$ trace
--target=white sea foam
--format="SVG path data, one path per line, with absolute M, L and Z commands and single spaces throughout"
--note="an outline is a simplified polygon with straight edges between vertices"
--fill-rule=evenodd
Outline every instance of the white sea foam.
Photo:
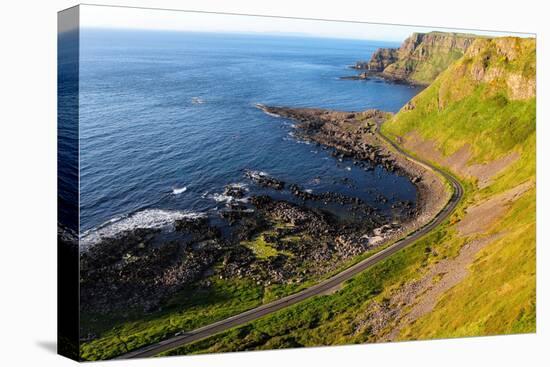
M 226 193 L 220 193 L 208 194 L 208 192 L 203 193 L 203 197 L 207 197 L 217 202 L 230 204 L 228 203 L 237 202 L 245 203 L 249 200 L 247 197 L 239 198 L 229 195 L 224 194 Z M 236 188 L 241 189 L 247 192 L 249 191 L 247 183 L 232 183 L 225 186 L 228 188 Z M 252 178 L 256 177 L 257 178 L 268 175 L 264 172 L 258 171 L 246 171 L 247 175 Z
M 351 167 L 350 166 L 346 166 L 345 168 L 347 171 L 351 171 Z
M 280 115 L 270 112 L 269 112 L 265 110 L 263 110 L 265 114 L 269 115 L 270 116 L 279 118 L 280 116 Z
M 299 138 L 297 138 L 295 133 L 291 131 L 290 133 L 289 131 L 287 135 L 291 137 L 293 141 L 297 142 L 296 143 L 309 145 L 312 143 L 308 140 L 306 140 Z
M 257 179 L 255 180 L 262 178 L 269 177 L 269 174 L 263 171 L 248 170 L 245 172 L 248 177 L 252 179 Z
M 246 191 L 248 191 L 248 185 L 245 183 L 232 183 L 226 186 L 237 188 L 244 189 Z
M 157 209 L 146 209 L 132 214 L 111 219 L 99 227 L 92 229 L 81 234 L 80 239 L 81 248 L 84 249 L 99 242 L 104 238 L 115 238 L 123 232 L 133 230 L 140 228 L 147 229 L 156 229 L 171 228 L 176 220 L 187 218 L 198 218 L 206 215 L 203 213 L 188 212 Z
M 232 201 L 233 197 L 227 195 L 221 194 L 216 194 L 218 193 L 208 196 L 212 199 L 217 202 L 228 202 Z
M 174 195 L 178 195 L 186 191 L 187 191 L 187 187 L 183 187 L 179 188 L 173 188 L 172 192 Z
M 260 109 L 266 114 L 270 116 L 279 118 L 280 116 L 280 115 L 270 112 L 266 110 L 266 106 L 260 103 L 257 103 L 255 106 Z
M 248 198 L 244 197 L 245 198 L 236 198 L 228 195 L 220 194 L 213 194 L 211 195 L 207 196 L 217 202 L 229 203 L 234 202 L 240 202 L 244 203 L 248 202 Z

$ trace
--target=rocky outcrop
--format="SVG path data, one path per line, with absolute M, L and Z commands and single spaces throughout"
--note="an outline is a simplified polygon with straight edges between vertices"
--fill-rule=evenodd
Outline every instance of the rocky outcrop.
M 188 235 L 189 240 L 184 242 L 171 241 L 159 246 L 156 239 L 159 230 L 139 229 L 123 233 L 120 237 L 104 239 L 80 255 L 80 291 L 81 311 L 86 312 L 107 313 L 117 309 L 140 308 L 147 313 L 156 310 L 163 299 L 199 278 L 219 258 L 223 244 L 219 237 L 219 231 L 211 227 L 207 221 L 202 219 L 190 219 L 180 223 L 176 223 L 177 231 Z
M 354 68 L 359 69 L 363 69 L 375 72 L 382 72 L 387 67 L 391 64 L 395 63 L 398 59 L 398 49 L 392 48 L 380 48 L 375 51 L 368 62 L 362 61 L 357 62 Z
M 400 48 L 396 49 L 381 48 L 376 51 L 368 62 L 358 62 L 354 68 L 365 69 L 382 77 L 394 81 L 425 85 L 430 83 L 443 71 L 462 56 L 478 36 L 466 34 L 437 32 L 428 33 L 414 33 L 404 41 Z
M 496 88 L 506 90 L 509 100 L 526 100 L 535 97 L 536 89 L 535 57 L 535 43 L 534 39 L 522 39 L 515 37 L 504 37 L 491 40 L 487 39 L 481 39 L 476 41 L 468 51 L 462 63 L 465 68 L 469 68 L 470 77 L 478 84 L 483 83 L 490 84 Z
M 340 79 L 347 80 L 367 80 L 369 79 L 371 75 L 370 76 L 369 72 L 363 72 L 357 75 L 345 76 L 340 77 Z M 358 69 L 362 68 L 360 66 L 359 68 L 360 62 L 358 62 L 358 63 L 354 68 Z

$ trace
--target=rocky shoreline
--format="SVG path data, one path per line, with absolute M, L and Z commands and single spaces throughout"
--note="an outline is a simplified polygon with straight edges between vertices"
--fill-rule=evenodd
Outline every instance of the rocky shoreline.
M 259 105 L 258 107 L 267 113 L 291 119 L 297 122 L 295 126 L 296 134 L 300 138 L 313 141 L 323 145 L 333 147 L 340 157 L 351 157 L 364 164 L 368 164 L 372 166 L 381 165 L 389 171 L 394 172 L 407 176 L 415 185 L 417 189 L 417 201 L 416 208 L 391 236 L 387 235 L 384 240 L 389 240 L 410 232 L 426 224 L 445 206 L 451 195 L 444 184 L 442 178 L 428 167 L 413 161 L 396 151 L 378 132 L 379 126 L 393 114 L 374 109 L 360 112 L 344 112 L 320 109 L 277 107 Z
M 381 165 L 387 170 L 409 177 L 418 189 L 416 205 L 410 202 L 395 202 L 391 208 L 398 214 L 391 218 L 359 199 L 334 192 L 312 193 L 291 182 L 286 182 L 261 172 L 247 171 L 243 175 L 254 184 L 274 192 L 283 191 L 290 193 L 295 201 L 275 199 L 269 195 L 257 195 L 244 200 L 246 189 L 237 185 L 227 185 L 223 194 L 231 199 L 218 214 L 218 219 L 206 217 L 193 217 L 175 220 L 173 233 L 167 238 L 159 229 L 139 229 L 125 232 L 115 238 L 105 238 L 81 254 L 81 304 L 83 313 L 106 314 L 117 310 L 136 309 L 149 313 L 160 310 L 164 302 L 185 287 L 209 288 L 213 279 L 247 279 L 265 287 L 275 284 L 300 284 L 309 280 L 317 280 L 342 266 L 344 262 L 416 229 L 430 220 L 445 205 L 447 192 L 440 179 L 430 170 L 404 158 L 383 141 L 377 131 L 379 125 L 389 118 L 390 114 L 376 110 L 353 113 L 322 110 L 259 106 L 264 112 L 298 121 L 294 129 L 297 138 L 308 140 L 332 150 L 332 155 L 339 159 L 353 159 L 353 164 L 368 170 Z M 338 205 L 348 211 L 353 219 L 344 220 L 314 205 L 317 203 Z M 225 227 L 219 227 L 219 219 L 225 223 Z

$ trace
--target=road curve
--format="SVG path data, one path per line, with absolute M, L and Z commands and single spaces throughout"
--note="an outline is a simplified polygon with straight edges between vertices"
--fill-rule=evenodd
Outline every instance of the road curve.
M 296 293 L 225 319 L 151 345 L 143 347 L 116 357 L 115 359 L 143 358 L 152 356 L 213 335 L 247 323 L 295 304 L 307 299 L 324 293 L 340 285 L 363 271 L 413 243 L 428 233 L 448 218 L 463 197 L 463 187 L 453 176 L 426 162 L 411 156 L 405 152 L 395 143 L 380 133 L 378 134 L 397 151 L 416 163 L 429 168 L 439 173 L 452 185 L 454 192 L 445 207 L 428 223 L 402 239 L 366 259 L 311 287 Z

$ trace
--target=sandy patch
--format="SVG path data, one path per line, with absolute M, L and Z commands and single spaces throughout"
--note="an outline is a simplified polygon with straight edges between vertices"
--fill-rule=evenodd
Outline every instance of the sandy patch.
M 436 146 L 434 141 L 423 139 L 417 132 L 410 132 L 403 138 L 405 148 L 415 152 L 424 158 L 438 163 L 439 164 L 450 168 L 461 175 L 470 176 L 477 179 L 479 188 L 483 188 L 488 186 L 492 183 L 492 179 L 511 164 L 518 160 L 521 156 L 516 152 L 512 152 L 493 161 L 480 164 L 467 165 L 471 157 L 471 153 L 469 144 L 465 145 L 450 156 L 444 156 Z
M 534 185 L 532 181 L 527 181 L 503 193 L 494 196 L 474 206 L 468 208 L 465 217 L 455 226 L 461 235 L 466 236 L 485 232 L 497 219 L 503 216 L 510 203 L 516 200 Z

